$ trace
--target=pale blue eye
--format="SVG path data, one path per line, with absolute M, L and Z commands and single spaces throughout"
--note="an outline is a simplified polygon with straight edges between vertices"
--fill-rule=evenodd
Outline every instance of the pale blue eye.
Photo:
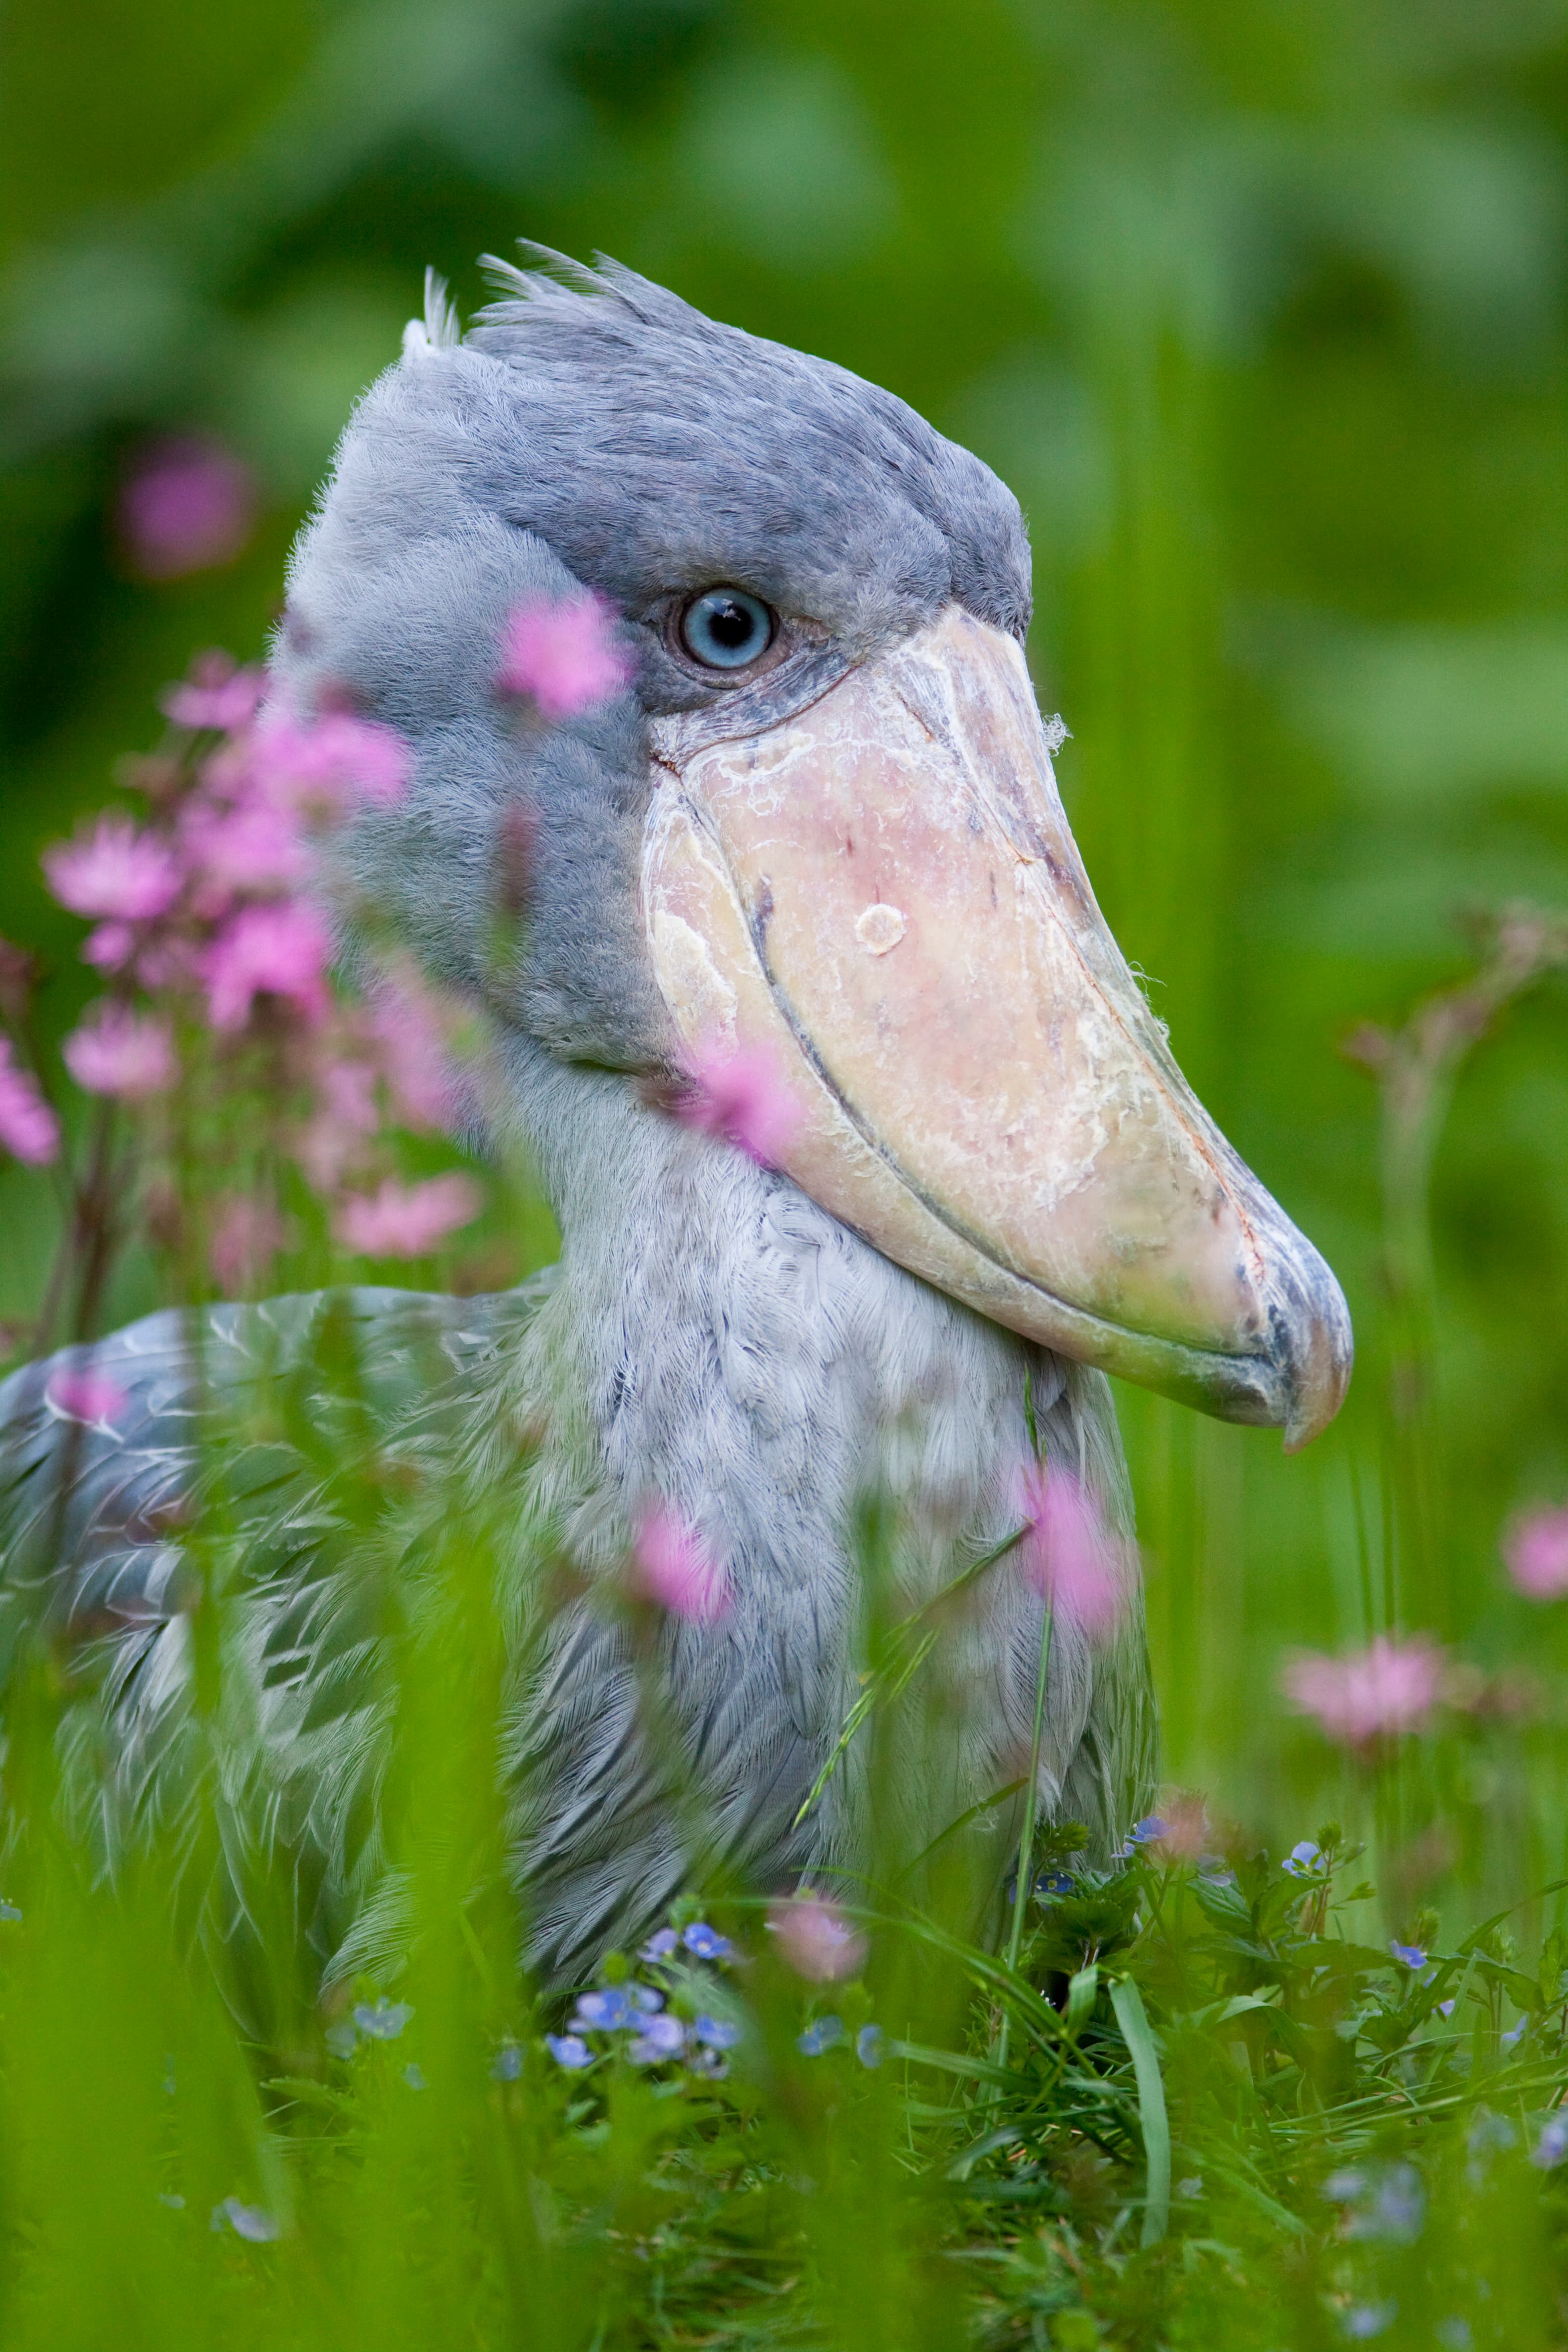
M 721 669 L 739 669 L 755 661 L 772 645 L 776 617 L 759 599 L 738 588 L 719 585 L 696 596 L 685 608 L 680 622 L 680 639 L 688 654 L 705 666 Z

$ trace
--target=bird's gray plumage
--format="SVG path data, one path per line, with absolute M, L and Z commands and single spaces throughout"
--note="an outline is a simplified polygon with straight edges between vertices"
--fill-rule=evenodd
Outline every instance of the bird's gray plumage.
M 1026 1380 L 1052 1456 L 1083 1474 L 1130 1533 L 1125 1482 L 1105 1381 L 1016 1339 L 898 1269 L 779 1175 L 649 1108 L 635 1081 L 668 1069 L 675 1043 L 648 966 L 637 896 L 653 718 L 721 697 L 668 649 L 671 601 L 714 582 L 739 582 L 794 621 L 798 656 L 730 695 L 738 730 L 775 722 L 952 603 L 1017 635 L 1028 622 L 1028 552 L 1016 501 L 985 468 L 889 395 L 829 365 L 720 326 L 625 270 L 567 284 L 518 276 L 463 342 L 421 335 L 362 403 L 296 558 L 274 661 L 281 689 L 307 707 L 332 698 L 401 730 L 417 757 L 407 799 L 355 824 L 335 879 L 344 940 L 389 922 L 436 975 L 489 1006 L 500 1072 L 486 1116 L 533 1150 L 564 1236 L 557 1278 L 527 1298 L 414 1307 L 396 1294 L 348 1294 L 379 1444 L 447 1447 L 447 1468 L 475 1498 L 508 1493 L 517 1540 L 548 1525 L 590 1589 L 519 1647 L 510 1764 L 533 1950 L 563 1976 L 658 1913 L 698 1861 L 721 1856 L 765 1885 L 867 1854 L 855 1761 L 795 1825 L 852 1696 L 860 1599 L 848 1529 L 858 1496 L 880 1485 L 902 1508 L 894 1563 L 900 1606 L 912 1606 L 1016 1523 L 1008 1471 L 1026 1449 Z M 201 1479 L 189 1417 L 199 1392 L 236 1398 L 309 1360 L 327 1307 L 319 1300 L 209 1312 L 198 1366 L 178 1318 L 157 1318 L 104 1344 L 99 1358 L 135 1399 L 119 1435 L 73 1431 L 47 1404 L 47 1367 L 0 1389 L 8 1483 L 1 1528 L 10 1619 L 84 1622 L 110 1645 L 124 1776 L 153 1791 L 186 1699 L 176 1501 Z M 322 1564 L 342 1548 L 329 1467 L 274 1428 L 254 1454 L 228 1445 L 224 1507 L 246 1627 L 238 1647 L 276 1751 L 279 1820 L 324 1854 L 321 1937 L 337 1950 L 375 1880 L 374 1845 L 351 1854 L 335 1822 L 374 1737 L 348 1671 L 326 1707 L 309 1690 L 362 1635 L 338 1621 Z M 1023 1769 L 1038 1650 L 1040 1607 L 1011 1559 L 993 1570 L 941 1654 L 952 1738 L 905 1792 L 931 1832 Z M 679 1811 L 639 1725 L 637 1673 L 624 1622 L 594 1604 L 593 1580 L 619 1575 L 634 1512 L 651 1495 L 686 1514 L 729 1563 L 732 1607 L 717 1625 L 667 1628 L 659 1663 L 703 1827 Z M 1053 1644 L 1045 1796 L 1111 1845 L 1146 1794 L 1152 1745 L 1140 1631 L 1098 1654 L 1064 1625 Z M 498 634 L 519 598 L 591 587 L 614 601 L 637 671 L 626 693 L 554 730 L 510 719 L 493 689 Z M 529 845 L 529 917 L 522 952 L 497 959 L 497 875 L 520 812 Z M 520 1469 L 515 1431 L 542 1432 Z

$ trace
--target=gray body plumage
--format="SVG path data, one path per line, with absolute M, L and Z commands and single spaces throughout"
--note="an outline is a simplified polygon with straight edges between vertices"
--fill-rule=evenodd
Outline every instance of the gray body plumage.
M 895 1498 L 897 1605 L 909 1609 L 1017 1524 L 1010 1477 L 1026 1451 L 1026 1382 L 1050 1456 L 1081 1473 L 1130 1535 L 1125 1480 L 1105 1381 L 1014 1337 L 896 1267 L 780 1175 L 649 1108 L 636 1080 L 668 1071 L 674 1042 L 647 965 L 637 904 L 637 852 L 649 792 L 649 719 L 722 694 L 672 658 L 662 624 L 671 600 L 716 580 L 740 580 L 799 622 L 803 657 L 732 692 L 739 727 L 771 725 L 953 602 L 1017 635 L 1028 620 L 1028 553 L 1016 504 L 992 476 L 890 397 L 829 366 L 711 324 L 661 290 L 618 272 L 570 290 L 535 279 L 459 344 L 426 338 L 366 396 L 297 558 L 275 667 L 300 703 L 342 694 L 411 739 L 418 763 L 408 800 L 354 826 L 338 880 L 351 955 L 357 907 L 393 925 L 435 974 L 488 1006 L 498 1071 L 486 1118 L 531 1150 L 563 1230 L 554 1277 L 500 1300 L 418 1302 L 395 1292 L 206 1311 L 199 1384 L 181 1319 L 162 1316 L 101 1344 L 97 1358 L 134 1400 L 115 1431 L 82 1432 L 53 1412 L 40 1367 L 0 1388 L 7 1622 L 72 1623 L 106 1646 L 120 1774 L 144 1810 L 177 1769 L 190 1676 L 176 1501 L 200 1475 L 190 1410 L 199 1387 L 230 1400 L 308 1365 L 328 1311 L 357 1331 L 376 1444 L 446 1450 L 474 1496 L 506 1495 L 518 1537 L 546 1525 L 587 1584 L 518 1654 L 510 1775 L 532 1948 L 549 1973 L 568 1978 L 658 1913 L 694 1867 L 720 1856 L 765 1887 L 868 1856 L 863 1781 L 853 1758 L 802 1824 L 795 1820 L 853 1699 L 861 1607 L 850 1523 L 873 1488 Z M 375 1734 L 352 1670 L 356 1630 L 329 1572 L 342 1545 L 331 1436 L 312 1448 L 308 1395 L 295 1432 L 227 1448 L 224 1507 L 240 1567 L 237 1660 L 251 1685 L 278 1829 L 321 1857 L 318 1941 L 342 1962 L 384 1864 L 373 1833 L 346 1832 Z M 1024 1769 L 1033 1704 L 1041 1607 L 1011 1558 L 990 1571 L 941 1652 L 951 1740 L 922 1757 L 902 1801 L 931 1834 Z M 1152 1720 L 1138 1627 L 1098 1653 L 1064 1623 L 1053 1645 L 1041 1793 L 1110 1847 L 1147 1793 Z M 683 1761 L 702 1798 L 701 1853 L 644 1733 L 629 1633 L 593 1588 L 621 1574 L 634 1513 L 652 1495 L 683 1513 L 728 1564 L 731 1607 L 716 1624 L 666 1626 L 658 1660 Z M 557 730 L 510 722 L 492 689 L 498 632 L 519 597 L 587 584 L 615 601 L 638 664 L 632 689 Z M 497 966 L 495 881 L 500 830 L 521 808 L 532 848 L 524 950 Z M 513 1433 L 542 1433 L 519 1470 Z

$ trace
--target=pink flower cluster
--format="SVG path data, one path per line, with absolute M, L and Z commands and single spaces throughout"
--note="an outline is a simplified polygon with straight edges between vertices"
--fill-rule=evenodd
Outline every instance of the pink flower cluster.
M 1315 1717 L 1327 1738 L 1357 1750 L 1424 1728 L 1445 1693 L 1447 1665 L 1442 1649 L 1426 1636 L 1418 1635 L 1401 1641 L 1379 1634 L 1365 1651 L 1339 1658 L 1306 1652 L 1288 1662 L 1281 1677 L 1283 1690 L 1300 1710 Z
M 1568 1507 L 1540 1507 L 1519 1515 L 1506 1530 L 1501 1548 L 1506 1568 L 1516 1589 L 1531 1600 L 1546 1601 L 1568 1594 Z
M 555 724 L 577 716 L 616 694 L 630 679 L 633 665 L 614 638 L 615 611 L 603 597 L 591 591 L 556 600 L 542 596 L 524 598 L 510 613 L 502 634 L 500 664 L 496 682 L 500 692 L 531 698 L 544 719 Z
M 1028 1528 L 1021 1551 L 1022 1571 L 1058 1618 L 1081 1628 L 1091 1639 L 1103 1640 L 1117 1628 L 1131 1600 L 1131 1567 L 1123 1543 L 1107 1528 L 1095 1494 L 1065 1467 L 1029 1463 L 1022 1467 L 1016 1481 L 1016 1505 Z
M 458 1102 L 442 1008 L 411 972 L 382 971 L 363 1003 L 349 1003 L 330 986 L 331 932 L 309 888 L 324 842 L 363 808 L 394 803 L 408 787 L 412 751 L 394 730 L 331 708 L 316 717 L 262 704 L 264 678 L 210 655 L 163 702 L 177 732 L 173 751 L 140 763 L 145 814 L 106 814 L 45 854 L 45 873 L 58 902 L 94 924 L 81 952 L 112 984 L 64 1044 L 65 1065 L 78 1086 L 167 1123 L 170 1099 L 195 1089 L 205 1109 L 232 1079 L 237 1096 L 260 1080 L 272 1091 L 279 1135 L 310 1185 L 330 1203 L 335 1233 L 350 1248 L 378 1257 L 422 1255 L 479 1212 L 479 1193 L 457 1173 L 406 1186 L 388 1171 L 382 1132 L 388 1115 L 422 1132 L 452 1125 Z M 260 1283 L 289 1233 L 270 1184 L 221 1197 L 208 1245 L 215 1276 L 226 1286 Z M 53 1157 L 60 1136 L 55 1114 L 0 1039 L 0 1145 L 35 1164 Z

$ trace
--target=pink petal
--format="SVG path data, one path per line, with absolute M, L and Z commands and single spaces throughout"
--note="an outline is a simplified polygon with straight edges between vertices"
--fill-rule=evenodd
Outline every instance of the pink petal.
M 531 697 L 545 719 L 557 722 L 574 717 L 616 694 L 630 680 L 633 664 L 614 640 L 614 608 L 594 591 L 555 601 L 536 595 L 523 600 L 512 610 L 503 631 L 497 684 L 500 691 Z
M 1016 1506 L 1030 1529 L 1021 1549 L 1021 1571 L 1056 1613 L 1099 1640 L 1112 1632 L 1129 1607 L 1131 1579 L 1123 1546 L 1106 1526 L 1096 1496 L 1068 1469 L 1030 1463 L 1022 1468 L 1016 1478 Z
M 268 993 L 291 1003 L 308 1022 L 319 1019 L 326 1008 L 325 970 L 331 945 L 324 925 L 313 908 L 296 901 L 244 907 L 216 938 L 207 952 L 205 971 L 212 1024 L 220 1031 L 238 1030 L 250 1018 L 257 996 Z
M 168 1091 L 175 1082 L 177 1068 L 171 1029 L 163 1019 L 137 1015 L 128 1008 L 111 1002 L 103 1004 L 64 1041 L 61 1053 L 72 1077 L 88 1092 L 128 1099 L 136 1099 Z
M 46 1390 L 46 1402 L 62 1417 L 94 1425 L 109 1424 L 129 1402 L 126 1391 L 113 1379 L 89 1367 L 61 1370 L 51 1379 Z
M 118 517 L 121 535 L 135 567 L 148 579 L 171 579 L 232 562 L 245 549 L 254 530 L 257 504 L 256 485 L 247 467 L 216 441 L 183 436 L 144 447 L 121 490 Z
M 1501 1548 L 1507 1570 L 1517 1590 L 1532 1600 L 1544 1601 L 1560 1597 L 1568 1591 L 1568 1507 L 1539 1507 L 1516 1517 L 1505 1533 Z
M 863 1967 L 868 1949 L 868 1940 L 837 1905 L 807 1890 L 771 1908 L 767 1926 L 778 1938 L 780 1948 L 795 1972 L 815 1982 L 836 1981 L 856 1976 Z
M 685 1066 L 685 1085 L 673 1099 L 673 1115 L 682 1122 L 727 1141 L 763 1167 L 782 1166 L 803 1124 L 804 1112 L 779 1071 L 776 1056 L 766 1045 L 736 1049 L 711 1042 L 692 1051 Z
M 221 653 L 203 656 L 194 667 L 191 678 L 168 689 L 162 701 L 164 711 L 175 724 L 193 730 L 211 730 L 233 733 L 245 729 L 253 719 L 266 682 L 263 671 L 255 667 L 237 668 Z
M 251 789 L 268 802 L 329 823 L 339 821 L 363 803 L 387 805 L 403 797 L 413 769 L 413 747 L 392 728 L 335 711 L 308 721 L 279 710 L 266 717 L 248 740 L 244 765 Z
M 289 1234 L 273 1202 L 265 1196 L 232 1195 L 220 1205 L 208 1246 L 208 1260 L 216 1280 L 228 1291 L 257 1290 L 267 1279 L 276 1257 L 286 1245 Z
M 41 1166 L 52 1162 L 58 1155 L 60 1139 L 59 1121 L 30 1076 L 15 1066 L 9 1040 L 0 1035 L 0 1146 L 24 1165 Z
M 433 1000 L 421 988 L 404 980 L 388 980 L 374 991 L 370 1005 L 371 1022 L 396 1110 L 405 1122 L 416 1129 L 448 1130 L 457 1114 L 460 1088 Z
M 419 1257 L 478 1214 L 483 1204 L 479 1190 L 469 1179 L 456 1172 L 408 1187 L 387 1178 L 373 1194 L 352 1196 L 342 1202 L 336 1223 L 337 1236 L 348 1248 L 369 1256 Z
M 131 922 L 155 919 L 169 911 L 179 895 L 183 877 L 179 862 L 167 844 L 136 828 L 128 819 L 106 814 L 90 833 L 46 851 L 41 861 L 54 897 L 78 915 Z
M 724 1570 L 713 1559 L 697 1530 L 664 1504 L 655 1502 L 645 1506 L 637 1517 L 633 1549 L 635 1584 L 643 1594 L 689 1622 L 708 1625 L 724 1615 L 731 1606 Z
M 1424 1635 L 1400 1642 L 1380 1634 L 1365 1651 L 1340 1658 L 1307 1652 L 1288 1662 L 1281 1674 L 1281 1687 L 1300 1711 L 1314 1716 L 1326 1736 L 1350 1747 L 1363 1747 L 1375 1740 L 1422 1729 L 1443 1693 L 1446 1670 L 1443 1651 Z

